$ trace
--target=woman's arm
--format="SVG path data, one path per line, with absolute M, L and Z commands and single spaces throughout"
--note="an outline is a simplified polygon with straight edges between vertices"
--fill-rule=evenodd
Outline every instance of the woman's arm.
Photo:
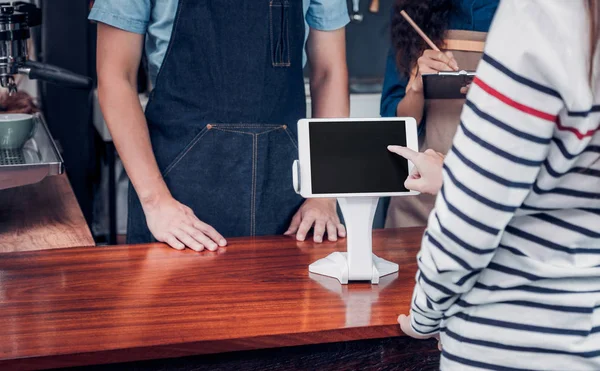
M 137 89 L 137 74 L 142 55 L 144 35 L 128 32 L 100 23 L 98 27 L 97 62 L 99 100 L 104 118 L 111 133 L 114 143 L 123 162 L 128 175 L 141 201 L 146 217 L 149 229 L 157 240 L 167 243 L 176 249 L 182 249 L 186 246 L 198 251 L 207 248 L 213 250 L 217 249 L 217 244 L 224 245 L 226 241 L 214 229 L 198 220 L 190 209 L 173 199 L 163 179 L 152 150 L 147 123 L 139 99 Z
M 407 76 L 402 76 L 397 68 L 394 49 L 390 47 L 386 62 L 386 69 L 384 78 L 380 108 L 380 113 L 382 117 L 414 117 L 418 125 L 422 123 L 424 108 L 424 98 L 422 92 L 408 87 L 413 85 Z
M 383 84 L 382 95 L 380 105 L 380 113 L 382 117 L 393 117 L 397 116 L 397 108 L 399 103 L 406 96 L 406 89 L 409 80 L 407 77 L 401 76 L 396 66 L 395 53 L 394 48 L 390 48 L 387 57 L 385 74 Z
M 515 22 L 514 14 L 537 14 L 534 10 L 522 9 L 521 5 L 539 7 L 539 2 L 523 2 L 519 1 L 502 2 L 486 47 L 486 51 L 470 90 L 461 118 L 462 122 L 454 139 L 453 146 L 444 163 L 443 185 L 418 255 L 418 271 L 411 312 L 411 327 L 421 335 L 435 334 L 446 310 L 456 302 L 460 295 L 471 290 L 482 270 L 488 266 L 497 249 L 504 230 L 527 196 L 547 155 L 559 112 L 564 104 L 557 94 L 551 94 L 555 88 L 551 77 L 560 64 L 554 59 L 544 57 L 553 54 L 551 42 L 540 37 L 543 33 L 536 29 L 539 25 L 528 19 Z
M 388 54 L 382 94 L 381 107 L 381 115 L 384 117 L 413 117 L 420 126 L 424 115 L 425 101 L 423 91 L 422 74 L 429 73 L 436 73 L 442 71 L 456 71 L 458 68 L 456 61 L 450 52 L 443 53 L 432 50 L 425 50 L 423 54 L 418 60 L 413 76 L 409 79 L 400 75 L 396 66 L 395 55 L 392 48 Z

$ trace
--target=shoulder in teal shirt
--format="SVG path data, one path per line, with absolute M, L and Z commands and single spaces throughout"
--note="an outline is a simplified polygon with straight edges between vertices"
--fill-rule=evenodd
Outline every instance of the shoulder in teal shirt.
M 179 0 L 96 0 L 93 8 L 88 19 L 131 32 L 146 35 L 145 48 L 149 66 L 149 75 L 153 85 L 163 60 L 170 40 Z M 346 0 L 303 0 L 306 28 L 305 42 L 310 28 L 327 31 L 335 30 L 344 27 L 349 21 Z M 306 63 L 306 54 L 304 54 L 302 63 Z

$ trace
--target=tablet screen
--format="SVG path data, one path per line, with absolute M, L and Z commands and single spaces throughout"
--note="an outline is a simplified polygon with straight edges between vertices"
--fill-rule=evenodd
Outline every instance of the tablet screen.
M 397 145 L 406 146 L 406 130 L 404 121 L 375 121 L 363 122 L 309 122 L 309 129 L 312 187 L 312 194 L 358 193 L 409 192 L 403 185 L 408 175 L 408 161 L 386 150 L 388 145 Z

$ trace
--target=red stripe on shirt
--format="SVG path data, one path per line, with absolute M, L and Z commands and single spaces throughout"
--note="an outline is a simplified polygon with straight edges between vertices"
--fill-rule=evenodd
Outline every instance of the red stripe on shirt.
M 593 129 L 583 133 L 572 127 L 563 126 L 559 120 L 558 116 L 546 113 L 524 105 L 515 101 L 496 90 L 477 77 L 472 81 L 483 90 L 506 104 L 523 112 L 554 123 L 557 125 L 557 129 L 561 131 L 568 131 L 576 135 L 579 140 L 593 135 L 598 129 Z
M 571 132 L 576 135 L 578 139 L 582 139 L 586 137 L 592 136 L 599 129 L 591 129 L 584 133 L 579 132 L 576 128 L 563 126 L 560 121 L 561 120 L 557 119 L 557 128 L 562 131 L 567 131 Z
M 472 82 L 488 93 L 498 99 L 504 103 L 525 113 L 534 116 L 554 123 L 557 122 L 557 116 L 540 111 L 517 102 L 506 96 L 501 93 L 488 85 L 476 76 Z

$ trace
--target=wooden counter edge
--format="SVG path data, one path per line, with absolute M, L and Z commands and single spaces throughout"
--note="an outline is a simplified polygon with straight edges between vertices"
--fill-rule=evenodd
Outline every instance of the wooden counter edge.
M 103 350 L 94 352 L 11 359 L 0 359 L 0 369 L 21 370 L 35 370 L 57 368 L 75 367 L 154 360 L 227 353 L 232 352 L 271 349 L 275 348 L 325 344 L 343 342 L 401 337 L 405 336 L 401 331 L 398 324 L 367 327 L 362 327 L 302 333 L 269 335 L 239 339 L 225 339 L 175 344 L 167 344 L 154 346 Z

